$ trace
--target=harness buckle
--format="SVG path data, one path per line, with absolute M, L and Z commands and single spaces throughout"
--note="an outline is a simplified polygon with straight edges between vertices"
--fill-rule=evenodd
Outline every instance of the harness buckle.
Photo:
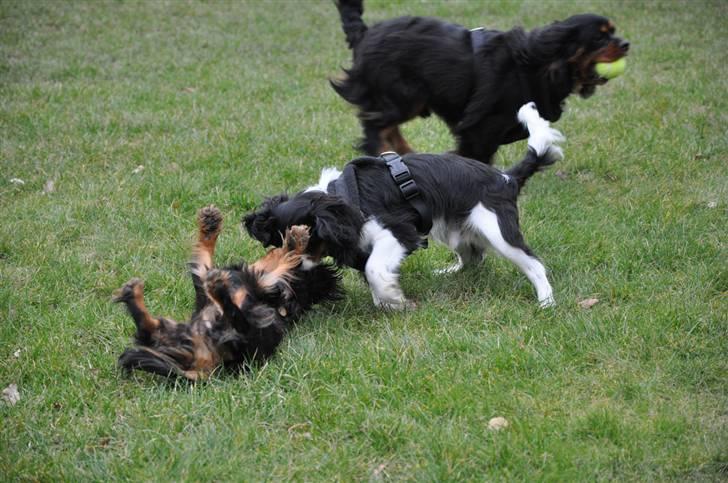
M 409 200 L 419 195 L 419 191 L 414 181 L 410 177 L 410 179 L 403 183 L 398 185 L 406 200 L 410 201 Z

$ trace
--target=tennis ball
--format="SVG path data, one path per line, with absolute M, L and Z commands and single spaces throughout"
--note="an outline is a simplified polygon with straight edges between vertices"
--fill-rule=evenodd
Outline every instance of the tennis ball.
M 606 79 L 611 79 L 623 74 L 626 68 L 626 61 L 624 57 L 623 57 L 613 62 L 607 63 L 602 62 L 596 63 L 595 68 L 597 74 Z

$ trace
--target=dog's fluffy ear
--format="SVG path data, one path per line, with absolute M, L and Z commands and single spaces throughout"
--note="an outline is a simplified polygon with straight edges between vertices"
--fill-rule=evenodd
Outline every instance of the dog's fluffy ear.
M 318 238 L 325 242 L 327 253 L 342 262 L 354 252 L 359 243 L 360 231 L 364 221 L 360 212 L 353 208 L 337 197 L 323 196 L 313 204 L 313 225 L 311 229 L 312 238 Z
M 579 46 L 576 42 L 580 33 L 580 29 L 578 25 L 574 25 L 566 22 L 554 22 L 552 25 L 535 30 L 530 34 L 528 44 L 528 52 L 529 58 L 542 62 L 567 58 L 575 54 L 576 50 Z
M 282 242 L 281 235 L 278 228 L 279 224 L 274 212 L 276 207 L 289 199 L 287 195 L 283 194 L 276 196 L 267 198 L 258 209 L 243 218 L 243 223 L 247 231 L 251 236 L 259 241 L 265 246 L 275 245 L 280 246 Z

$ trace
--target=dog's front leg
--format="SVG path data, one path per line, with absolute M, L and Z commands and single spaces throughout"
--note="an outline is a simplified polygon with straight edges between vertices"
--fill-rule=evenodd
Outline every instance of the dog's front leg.
M 405 247 L 401 245 L 389 230 L 383 229 L 377 235 L 372 246 L 372 250 L 365 266 L 365 275 L 370 286 L 375 305 L 388 309 L 396 310 L 411 309 L 415 307 L 414 303 L 406 299 L 399 283 L 399 276 L 400 264 L 407 254 Z
M 114 292 L 112 300 L 116 303 L 125 303 L 129 313 L 134 320 L 137 328 L 137 339 L 141 341 L 150 341 L 159 329 L 161 323 L 159 319 L 152 316 L 148 311 L 144 302 L 143 281 L 137 278 L 133 278 L 121 288 Z

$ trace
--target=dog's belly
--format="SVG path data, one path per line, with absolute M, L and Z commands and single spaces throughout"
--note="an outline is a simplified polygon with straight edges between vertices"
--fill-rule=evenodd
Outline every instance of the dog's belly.
M 459 223 L 452 221 L 449 222 L 442 218 L 433 220 L 433 226 L 430 232 L 430 236 L 435 240 L 454 250 L 463 245 L 483 245 L 483 238 L 463 223 Z

